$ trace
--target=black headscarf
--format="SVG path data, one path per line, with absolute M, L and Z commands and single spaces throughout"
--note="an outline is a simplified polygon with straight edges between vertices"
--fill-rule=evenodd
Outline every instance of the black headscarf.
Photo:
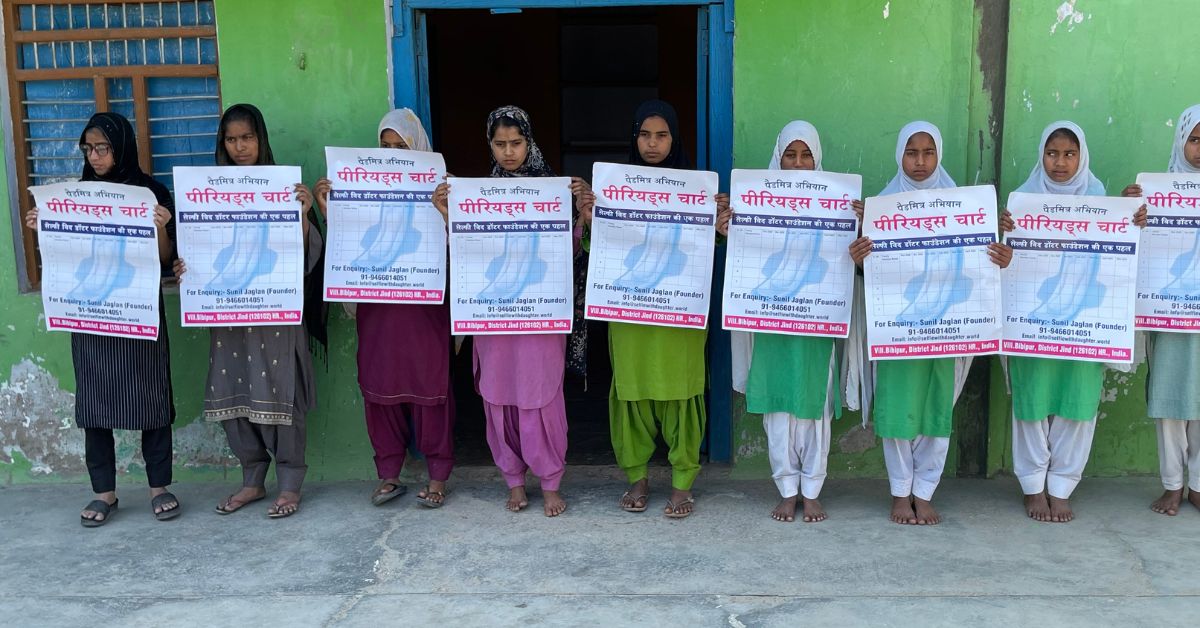
M 81 145 L 86 142 L 86 134 L 89 129 L 96 129 L 104 135 L 111 147 L 114 163 L 113 168 L 103 176 L 98 175 L 85 156 L 81 181 L 100 181 L 148 188 L 154 195 L 158 204 L 166 208 L 174 215 L 174 202 L 168 188 L 141 170 L 135 134 L 131 123 L 120 114 L 111 112 L 95 113 L 89 120 L 79 139 Z M 166 224 L 165 229 L 173 246 L 176 241 L 175 219 L 173 219 Z M 163 267 L 165 273 L 170 270 L 173 260 L 167 260 Z
M 254 165 L 275 165 L 273 154 L 270 147 L 267 128 L 261 111 L 253 105 L 243 103 L 230 106 L 223 114 L 220 121 L 215 156 L 216 164 L 220 166 L 235 165 L 226 150 L 224 141 L 228 124 L 233 121 L 242 120 L 249 122 L 257 137 L 258 141 L 259 153 Z
M 680 132 L 677 113 L 670 104 L 660 100 L 650 100 L 641 104 L 636 111 L 631 136 L 631 149 L 629 161 L 630 165 L 647 166 L 678 169 L 691 169 L 691 164 L 684 148 L 684 140 Z M 665 159 L 657 164 L 648 164 L 642 159 L 637 142 L 638 136 L 644 122 L 649 118 L 655 116 L 663 118 L 667 123 L 672 139 L 671 150 Z
M 133 127 L 127 119 L 118 113 L 106 112 L 92 115 L 79 139 L 81 145 L 86 143 L 86 131 L 93 128 L 100 131 L 106 138 L 111 147 L 115 165 L 105 176 L 98 176 L 85 155 L 82 177 L 82 181 L 99 181 L 131 185 L 148 188 L 153 192 L 158 203 L 173 212 L 174 204 L 168 188 L 142 171 L 138 159 L 138 151 Z
M 316 343 L 312 348 L 318 356 L 323 358 L 327 355 L 328 339 L 327 325 L 328 315 L 328 304 L 324 302 L 322 293 L 325 258 L 324 247 L 313 270 L 304 280 L 303 322 L 311 341 Z M 233 121 L 240 120 L 248 121 L 253 129 L 258 140 L 258 156 L 254 165 L 276 165 L 269 142 L 268 132 L 264 117 L 258 108 L 250 104 L 241 103 L 230 106 L 223 114 L 219 124 L 215 157 L 216 164 L 220 166 L 229 166 L 236 165 L 227 152 L 224 140 L 228 124 Z M 306 218 L 310 223 L 310 228 L 317 229 L 320 233 L 320 225 L 311 207 Z
M 489 155 L 491 155 L 491 177 L 552 177 L 556 174 L 545 163 L 542 154 L 533 137 L 529 114 L 519 107 L 511 106 L 504 106 L 493 111 L 489 114 L 487 122 L 487 140 L 489 144 Z M 490 149 L 490 144 L 494 138 L 496 127 L 501 126 L 516 126 L 528 145 L 526 159 L 516 171 L 510 172 L 505 170 L 496 160 Z

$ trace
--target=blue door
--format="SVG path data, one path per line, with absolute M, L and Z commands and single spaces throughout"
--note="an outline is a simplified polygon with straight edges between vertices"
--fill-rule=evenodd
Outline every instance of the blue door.
M 733 1 L 729 0 L 399 0 L 393 4 L 392 64 L 394 104 L 399 107 L 412 107 L 424 121 L 435 120 L 439 112 L 431 110 L 431 98 L 438 86 L 431 86 L 429 50 L 429 12 L 455 9 L 481 11 L 502 14 L 541 9 L 586 9 L 624 7 L 693 7 L 695 12 L 696 51 L 695 104 L 696 137 L 695 152 L 698 167 L 720 173 L 723 190 L 728 188 L 728 176 L 732 166 L 732 63 Z M 709 410 L 706 448 L 710 461 L 730 461 L 732 452 L 731 387 L 729 336 L 727 332 L 713 326 L 709 331 Z M 724 251 L 722 246 L 717 253 L 714 295 L 719 295 L 724 271 Z M 714 298 L 710 320 L 719 321 L 720 298 Z M 435 145 L 442 146 L 434 124 L 431 129 Z M 563 161 L 569 161 L 568 149 L 564 148 Z M 681 118 L 687 118 L 690 112 L 681 112 Z

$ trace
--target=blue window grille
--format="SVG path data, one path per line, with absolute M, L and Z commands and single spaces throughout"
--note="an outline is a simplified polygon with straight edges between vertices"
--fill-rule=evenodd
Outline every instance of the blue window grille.
M 25 190 L 28 186 L 78 179 L 84 165 L 77 141 L 89 117 L 96 111 L 114 111 L 127 117 L 136 129 L 141 167 L 171 189 L 173 166 L 211 164 L 220 109 L 214 0 L 189 0 L 150 2 L 112 2 L 92 1 L 47 3 L 34 0 L 2 0 L 10 113 L 12 117 L 17 212 L 24 213 L 32 202 Z M 39 279 L 36 243 L 27 229 L 22 242 L 26 287 L 35 288 Z M 20 224 L 19 214 L 14 216 L 14 224 Z

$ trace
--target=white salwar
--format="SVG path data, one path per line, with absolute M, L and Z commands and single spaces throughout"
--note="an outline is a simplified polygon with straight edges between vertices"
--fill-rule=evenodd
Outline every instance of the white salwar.
M 1156 419 L 1156 427 L 1161 478 L 1164 490 L 1180 490 L 1185 486 L 1185 467 L 1187 472 L 1187 487 L 1192 491 L 1200 492 L 1200 420 Z
M 1089 457 L 1097 419 L 1080 421 L 1053 416 L 1041 421 L 1023 421 L 1013 418 L 1013 470 L 1021 485 L 1024 495 L 1034 495 L 1046 491 L 1050 496 L 1061 499 L 1069 499 L 1080 480 Z
M 836 410 L 834 406 L 837 366 L 836 350 L 830 355 L 829 374 L 826 391 L 826 400 L 821 418 L 800 418 L 786 412 L 764 413 L 763 422 L 768 444 L 768 456 L 772 470 L 772 476 L 782 498 L 789 498 L 801 493 L 805 499 L 818 499 L 827 475 L 828 459 L 831 440 L 832 420 Z
M 888 474 L 891 493 L 893 497 L 905 497 L 912 496 L 927 501 L 931 501 L 942 476 L 951 438 L 918 435 L 915 439 L 907 440 L 885 438 L 882 445 Z
M 831 443 L 832 421 L 835 412 L 834 401 L 840 374 L 844 370 L 837 362 L 836 346 L 831 355 L 827 383 L 826 400 L 821 417 L 801 418 L 786 412 L 764 413 L 763 424 L 767 439 L 767 450 L 773 478 L 782 498 L 789 498 L 801 494 L 808 499 L 817 499 L 827 476 L 828 457 Z M 745 395 L 749 369 L 753 353 L 753 333 L 734 331 L 732 335 L 733 373 L 733 389 Z

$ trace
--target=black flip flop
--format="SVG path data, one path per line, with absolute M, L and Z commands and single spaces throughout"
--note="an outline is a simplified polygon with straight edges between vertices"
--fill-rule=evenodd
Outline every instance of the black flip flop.
M 417 498 L 418 502 L 423 506 L 433 509 L 441 508 L 445 503 L 447 491 L 432 491 L 427 485 L 424 491 L 425 495 L 424 496 L 418 495 Z M 436 501 L 429 498 L 434 495 L 441 497 L 441 501 Z
M 85 506 L 85 510 L 89 510 L 101 515 L 103 515 L 103 519 L 91 519 L 81 516 L 81 524 L 83 527 L 92 528 L 103 526 L 110 520 L 112 515 L 118 508 L 119 499 L 110 504 L 102 500 L 97 499 L 92 501 Z
M 395 498 L 403 495 L 407 492 L 407 488 L 403 485 L 391 482 L 383 482 L 379 488 L 383 488 L 387 486 L 391 486 L 393 490 L 386 492 L 376 492 L 371 495 L 371 503 L 377 507 Z
M 152 512 L 157 520 L 162 521 L 173 519 L 181 514 L 181 503 L 176 496 L 169 492 L 165 492 L 152 498 L 150 506 Z M 176 504 L 174 508 L 158 511 L 156 510 L 169 502 L 173 502 Z

